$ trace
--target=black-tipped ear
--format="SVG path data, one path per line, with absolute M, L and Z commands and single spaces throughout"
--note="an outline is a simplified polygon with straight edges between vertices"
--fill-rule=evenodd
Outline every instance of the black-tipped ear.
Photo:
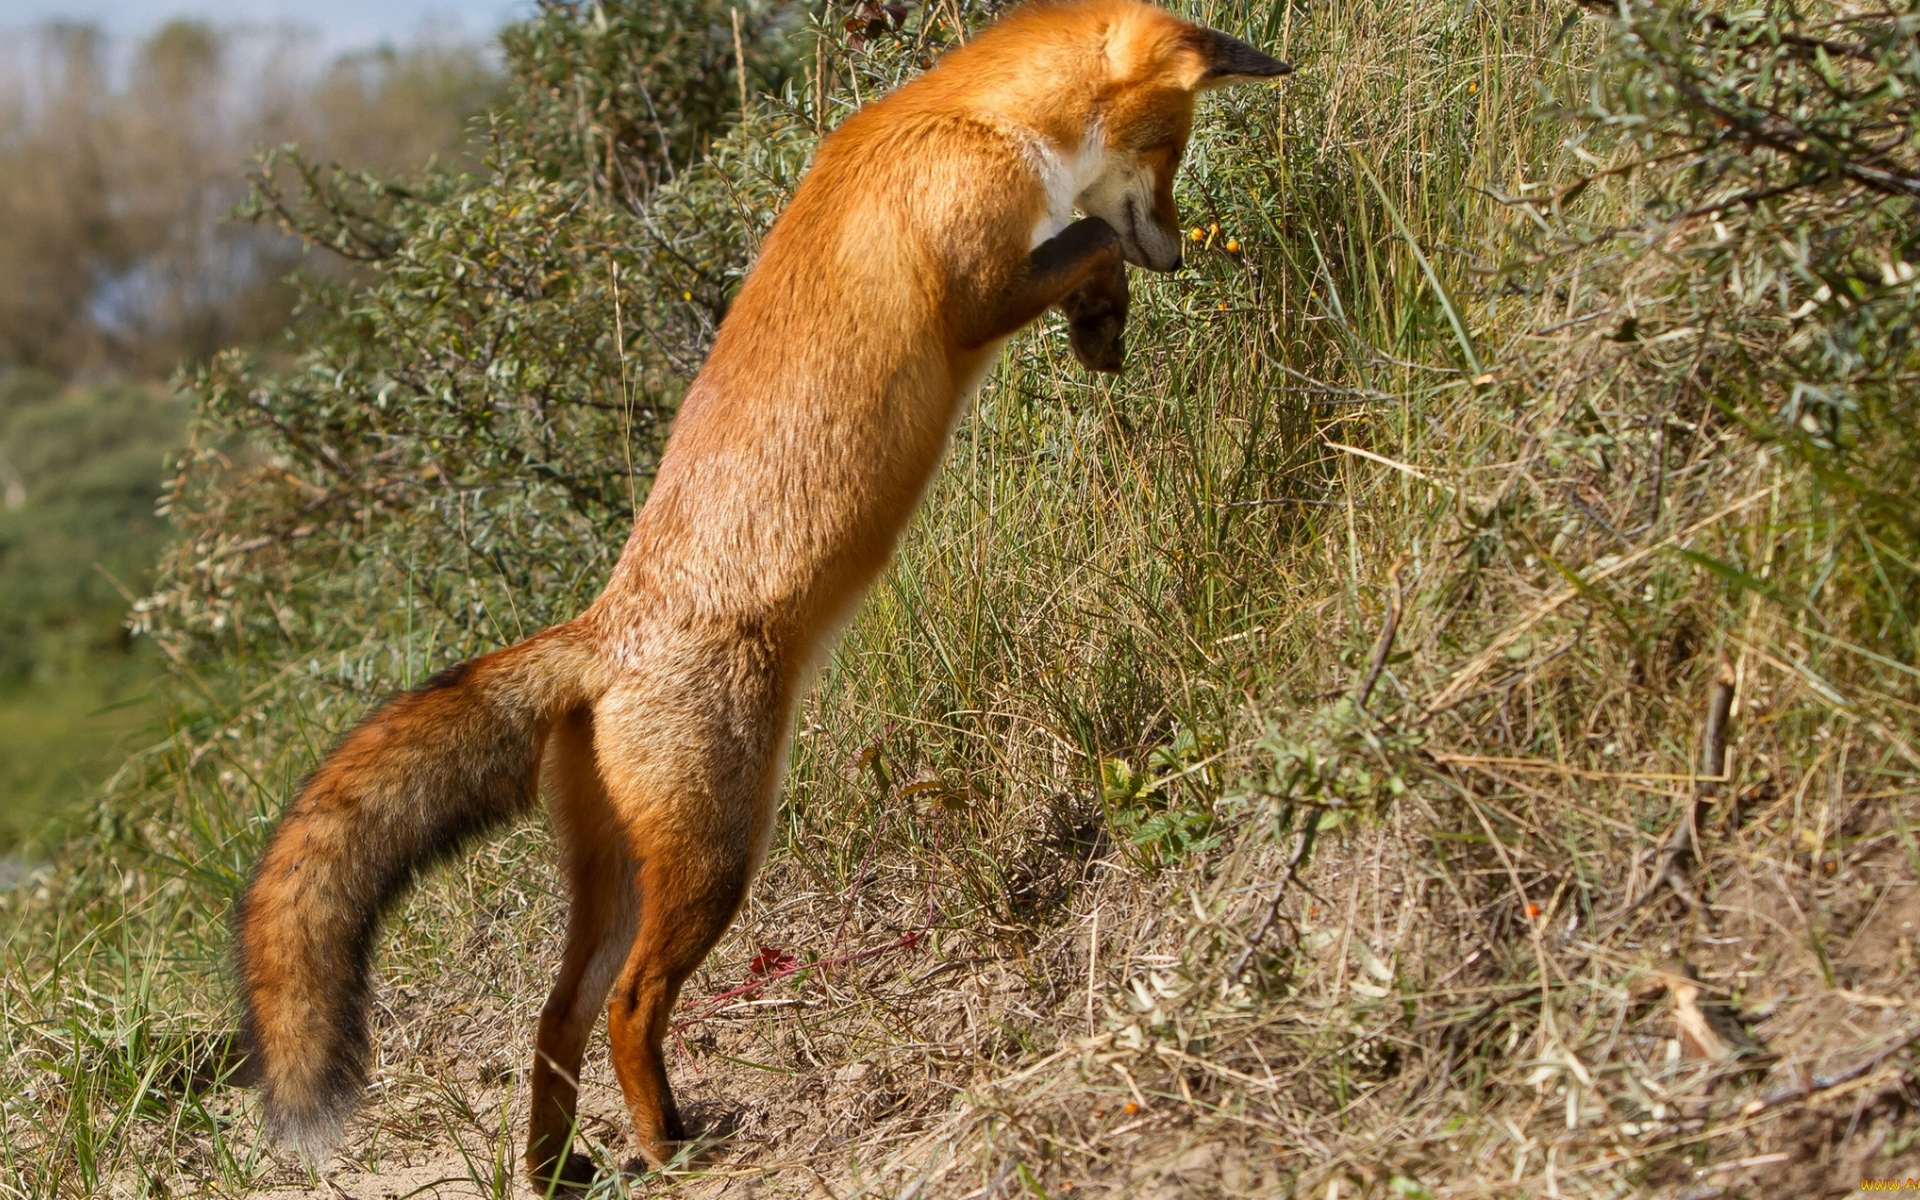
M 1292 73 L 1292 66 L 1269 56 L 1243 41 L 1211 29 L 1204 29 L 1201 50 L 1208 63 L 1202 86 L 1216 86 L 1239 79 L 1280 77 Z

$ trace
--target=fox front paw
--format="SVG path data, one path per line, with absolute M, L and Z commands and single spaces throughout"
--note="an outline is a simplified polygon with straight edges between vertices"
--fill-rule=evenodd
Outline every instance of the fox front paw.
M 1119 373 L 1124 367 L 1124 333 L 1129 305 L 1128 285 L 1125 264 L 1116 257 L 1111 269 L 1067 297 L 1060 305 L 1069 322 L 1069 345 L 1077 360 L 1089 370 L 1104 373 Z
M 1069 345 L 1076 359 L 1089 370 L 1102 373 L 1117 374 L 1124 369 L 1124 315 L 1105 313 L 1090 317 L 1073 319 L 1069 326 Z

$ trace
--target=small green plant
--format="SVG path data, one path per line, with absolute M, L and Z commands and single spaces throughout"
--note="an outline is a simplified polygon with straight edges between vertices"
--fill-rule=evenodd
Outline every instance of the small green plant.
M 1221 840 L 1213 805 L 1193 783 L 1181 786 L 1216 756 L 1205 752 L 1209 742 L 1183 728 L 1170 742 L 1151 751 L 1142 770 L 1136 771 L 1122 758 L 1106 758 L 1100 763 L 1100 787 L 1110 829 L 1121 836 L 1146 862 L 1160 864 L 1175 862 L 1218 847 Z
M 1312 811 L 1316 832 L 1330 832 L 1360 817 L 1374 814 L 1381 805 L 1406 795 L 1420 768 L 1416 753 L 1426 739 L 1422 733 L 1398 730 L 1377 720 L 1344 697 L 1283 730 L 1272 727 L 1250 746 L 1250 763 L 1236 799 L 1243 806 L 1256 803 L 1271 814 L 1298 806 Z M 1287 823 L 1278 820 L 1276 830 Z

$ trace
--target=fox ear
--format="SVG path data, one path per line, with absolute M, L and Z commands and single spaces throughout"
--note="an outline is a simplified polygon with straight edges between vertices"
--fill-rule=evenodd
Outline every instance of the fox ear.
M 1292 66 L 1269 56 L 1243 41 L 1212 29 L 1198 29 L 1198 48 L 1205 66 L 1195 85 L 1198 91 L 1250 79 L 1271 78 L 1292 74 Z

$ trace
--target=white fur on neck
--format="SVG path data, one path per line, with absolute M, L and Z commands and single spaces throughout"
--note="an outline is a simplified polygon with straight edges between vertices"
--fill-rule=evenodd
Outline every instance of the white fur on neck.
M 1076 199 L 1100 176 L 1105 165 L 1106 149 L 1102 130 L 1097 123 L 1087 131 L 1079 146 L 1064 154 L 1041 135 L 1034 135 L 1027 147 L 1027 152 L 1046 194 L 1047 210 L 1035 227 L 1031 237 L 1030 249 L 1055 236 L 1071 222 Z

